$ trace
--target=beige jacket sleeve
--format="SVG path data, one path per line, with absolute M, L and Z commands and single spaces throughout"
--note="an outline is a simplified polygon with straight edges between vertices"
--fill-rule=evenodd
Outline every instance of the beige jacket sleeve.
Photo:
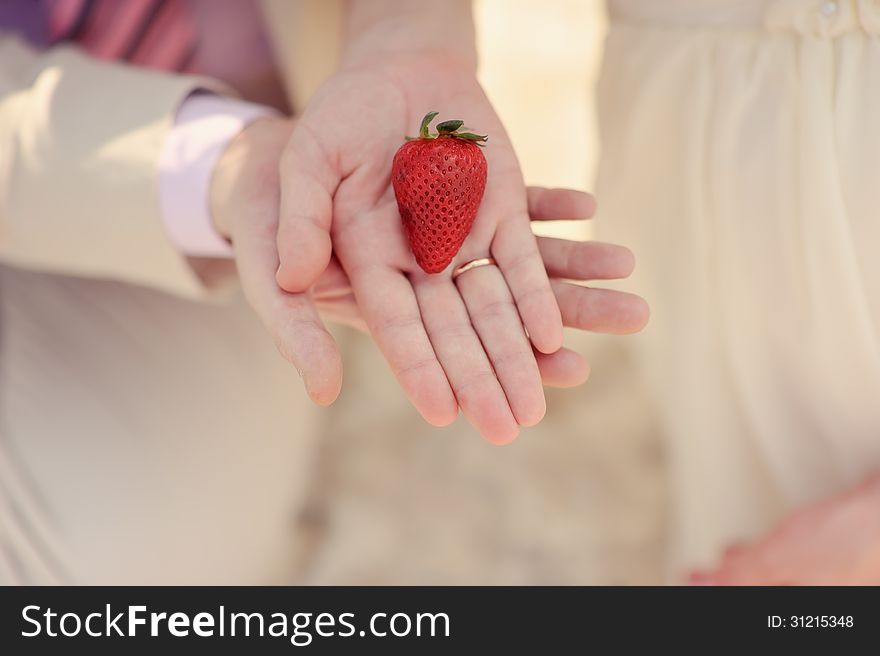
M 147 71 L 92 59 L 71 47 L 57 47 L 43 53 L 34 51 L 16 37 L 0 33 L 0 262 L 21 267 L 80 276 L 108 278 L 151 287 L 190 297 L 199 297 L 205 292 L 198 276 L 166 236 L 158 205 L 157 163 L 176 110 L 182 100 L 196 88 L 218 88 L 217 83 L 198 78 Z

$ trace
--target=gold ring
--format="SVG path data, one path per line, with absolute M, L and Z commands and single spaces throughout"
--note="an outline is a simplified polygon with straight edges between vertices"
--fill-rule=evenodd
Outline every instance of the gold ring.
M 491 265 L 496 265 L 496 260 L 492 257 L 485 257 L 472 260 L 457 267 L 452 274 L 452 280 L 455 280 L 459 276 L 466 272 L 479 267 Z

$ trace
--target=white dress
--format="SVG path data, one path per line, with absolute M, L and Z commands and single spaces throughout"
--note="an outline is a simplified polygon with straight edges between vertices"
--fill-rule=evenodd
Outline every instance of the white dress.
M 597 191 L 601 209 L 600 236 L 632 246 L 638 261 L 634 285 L 652 303 L 652 324 L 634 343 L 668 443 L 673 505 L 673 573 L 711 563 L 726 544 L 755 537 L 792 509 L 852 485 L 880 466 L 880 162 L 880 3 L 876 0 L 610 0 L 610 22 L 599 92 L 602 156 Z

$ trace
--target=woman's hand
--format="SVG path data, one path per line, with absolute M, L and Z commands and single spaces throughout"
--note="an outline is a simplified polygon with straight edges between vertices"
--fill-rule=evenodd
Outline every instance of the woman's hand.
M 876 475 L 865 483 L 843 494 L 794 513 L 763 539 L 751 545 L 733 547 L 727 550 L 719 567 L 713 572 L 692 574 L 690 583 L 706 585 L 880 585 L 880 475 Z
M 526 190 L 513 149 L 499 120 L 476 79 L 474 63 L 464 47 L 409 47 L 410 33 L 432 20 L 449 34 L 458 34 L 450 25 L 463 25 L 460 31 L 469 32 L 469 16 L 445 23 L 459 3 L 451 3 L 438 13 L 421 3 L 383 3 L 408 7 L 406 20 L 365 19 L 364 35 L 352 40 L 341 70 L 316 93 L 298 122 L 282 161 L 282 202 L 278 241 L 278 285 L 290 292 L 300 292 L 312 286 L 334 253 L 350 279 L 362 316 L 409 399 L 429 423 L 442 426 L 455 420 L 460 408 L 487 439 L 501 443 L 514 439 L 520 426 L 535 425 L 544 415 L 545 405 L 537 354 L 553 354 L 562 346 L 562 317 L 529 224 Z M 427 275 L 416 265 L 405 238 L 390 181 L 391 162 L 397 149 L 429 110 L 438 110 L 443 119 L 464 119 L 468 127 L 490 137 L 484 152 L 488 162 L 488 179 L 484 199 L 472 230 L 452 266 L 441 274 Z M 477 268 L 453 282 L 450 271 L 458 264 L 492 255 L 498 265 Z M 422 41 L 431 42 L 434 33 L 424 32 Z M 588 207 L 575 208 L 583 216 Z M 353 8 L 373 3 L 352 3 Z
M 303 293 L 290 293 L 279 288 L 274 278 L 278 263 L 275 235 L 278 229 L 279 203 L 279 159 L 293 128 L 292 120 L 264 119 L 251 124 L 227 148 L 214 173 L 211 190 L 212 215 L 219 230 L 232 240 L 244 294 L 272 336 L 280 352 L 303 374 L 307 390 L 316 402 L 326 404 L 334 400 L 341 383 L 341 365 L 335 343 L 323 327 L 322 318 L 365 330 L 365 323 L 353 295 L 348 278 L 334 257 L 313 286 Z M 561 279 L 577 281 L 623 278 L 632 272 L 633 256 L 626 248 L 607 244 L 538 238 L 538 248 L 549 273 L 565 326 L 598 332 L 627 333 L 639 330 L 647 319 L 647 306 L 640 298 L 621 292 L 583 287 Z M 526 207 L 532 220 L 589 218 L 595 205 L 590 195 L 572 190 L 529 188 Z M 581 355 L 564 348 L 552 354 L 536 353 L 536 361 L 545 385 L 568 387 L 583 383 L 590 368 Z

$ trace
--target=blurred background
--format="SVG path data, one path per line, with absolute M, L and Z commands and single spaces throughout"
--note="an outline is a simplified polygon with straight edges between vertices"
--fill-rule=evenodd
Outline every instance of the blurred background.
M 539 427 L 524 430 L 515 444 L 498 448 L 485 443 L 463 420 L 444 430 L 425 426 L 399 392 L 381 356 L 366 337 L 345 333 L 346 382 L 341 398 L 324 417 L 308 507 L 298 520 L 306 541 L 297 568 L 301 582 L 323 584 L 644 584 L 663 582 L 665 500 L 662 455 L 643 394 L 636 386 L 624 349 L 625 337 L 569 336 L 569 343 L 588 355 L 593 369 L 591 381 L 580 389 L 548 392 L 548 415 Z M 593 97 L 605 22 L 601 0 L 543 0 L 539 12 L 530 0 L 480 0 L 475 4 L 481 51 L 481 77 L 516 146 L 528 183 L 589 189 L 599 151 Z M 584 237 L 590 233 L 586 224 L 566 235 Z
M 515 143 L 527 182 L 533 184 L 582 188 L 593 178 L 599 147 L 594 106 L 594 86 L 597 80 L 606 21 L 604 0 L 550 0 L 541 2 L 540 10 L 529 0 L 477 0 L 474 5 L 481 61 L 480 79 Z

